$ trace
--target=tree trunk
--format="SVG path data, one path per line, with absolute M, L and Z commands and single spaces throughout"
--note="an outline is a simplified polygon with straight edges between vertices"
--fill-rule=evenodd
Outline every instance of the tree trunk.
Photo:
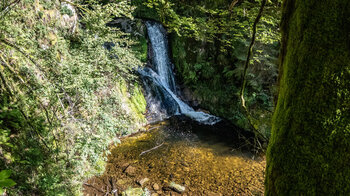
M 279 82 L 280 86 L 277 104 L 272 123 L 272 134 L 267 154 L 266 189 L 265 195 L 350 195 L 350 189 L 350 0 L 284 0 L 283 15 L 281 26 L 282 30 L 282 46 L 280 62 L 280 77 Z

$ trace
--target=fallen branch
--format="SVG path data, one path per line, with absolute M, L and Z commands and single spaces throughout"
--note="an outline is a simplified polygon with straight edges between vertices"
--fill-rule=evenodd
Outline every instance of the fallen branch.
M 157 127 L 153 127 L 147 130 L 148 131 L 149 131 L 160 128 L 160 126 L 155 126 Z
M 142 156 L 144 154 L 156 149 L 160 147 L 165 143 L 163 141 L 163 143 L 148 150 L 141 152 L 139 156 Z

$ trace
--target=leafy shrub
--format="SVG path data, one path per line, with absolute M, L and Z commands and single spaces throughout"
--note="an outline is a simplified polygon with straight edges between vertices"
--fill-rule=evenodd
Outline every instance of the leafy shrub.
M 116 28 L 112 28 L 105 25 L 116 17 L 127 17 L 132 19 L 131 15 L 133 8 L 128 1 L 124 0 L 102 5 L 95 1 L 88 1 L 87 5 L 80 1 L 76 1 L 71 4 L 77 12 L 69 14 L 58 1 L 25 0 L 15 3 L 0 20 L 0 71 L 1 75 L 0 86 L 0 121 L 1 125 L 0 142 L 0 168 L 10 169 L 14 172 L 12 178 L 18 184 L 14 187 L 7 190 L 14 195 L 72 195 L 81 194 L 81 185 L 84 180 L 103 171 L 109 144 L 113 142 L 118 142 L 118 136 L 136 131 L 144 124 L 145 100 L 138 86 L 139 81 L 133 73 L 133 68 L 142 64 L 131 48 L 137 41 L 129 39 L 129 35 Z M 108 50 L 103 47 L 105 42 L 114 43 L 115 46 Z M 76 13 L 80 15 L 81 21 L 76 21 Z M 71 16 L 68 20 L 63 14 L 67 14 Z

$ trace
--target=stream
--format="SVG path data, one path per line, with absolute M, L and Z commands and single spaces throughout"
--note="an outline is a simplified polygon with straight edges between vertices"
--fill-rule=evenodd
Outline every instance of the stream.
M 117 190 L 118 194 L 126 190 L 143 190 L 147 189 L 152 196 L 163 195 L 208 195 L 212 196 L 229 195 L 263 195 L 264 189 L 265 156 L 255 156 L 245 147 L 245 143 L 235 138 L 241 133 L 237 132 L 230 137 L 226 135 L 218 135 L 216 131 L 230 128 L 223 125 L 213 127 L 205 125 L 201 125 L 184 117 L 173 117 L 167 120 L 147 126 L 148 131 L 129 136 L 123 139 L 121 144 L 111 147 L 111 153 L 108 157 L 108 161 L 105 173 L 101 176 L 90 179 L 85 187 L 85 195 L 113 195 L 112 190 Z M 185 192 L 180 193 L 169 187 L 172 182 L 185 187 Z M 133 193 L 128 195 L 142 195 Z
M 177 88 L 172 64 L 169 58 L 168 44 L 166 30 L 159 23 L 147 21 L 146 25 L 152 51 L 151 65 L 137 70 L 144 84 L 147 103 L 148 119 L 151 123 L 145 127 L 145 131 L 134 134 L 121 139 L 121 144 L 110 146 L 111 152 L 108 156 L 108 160 L 104 174 L 89 179 L 84 185 L 84 195 L 114 195 L 136 196 L 147 195 L 151 196 L 166 195 L 206 195 L 210 196 L 231 195 L 263 195 L 264 189 L 265 157 L 252 154 L 251 145 L 246 145 L 253 142 L 254 135 L 237 127 L 214 115 L 195 110 L 180 98 L 181 93 Z

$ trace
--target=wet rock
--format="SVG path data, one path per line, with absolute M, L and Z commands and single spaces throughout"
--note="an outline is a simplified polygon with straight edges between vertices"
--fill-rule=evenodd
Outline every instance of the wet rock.
M 144 190 L 141 188 L 129 188 L 121 194 L 123 195 L 121 196 L 151 196 L 150 192 L 146 187 Z
M 160 189 L 160 188 L 158 184 L 156 183 L 154 183 L 153 186 L 152 186 L 155 191 L 161 190 Z
M 140 186 L 144 186 L 149 180 L 148 178 L 144 178 L 142 179 L 137 182 Z
M 136 172 L 136 167 L 134 167 L 130 165 L 123 171 L 128 175 L 131 176 L 135 176 Z
M 174 183 L 176 182 L 172 182 L 168 185 L 168 189 L 169 187 L 170 189 L 175 191 L 179 193 L 183 193 L 184 192 L 186 188 L 184 186 Z
M 144 192 L 142 188 L 130 188 L 128 189 L 122 193 L 122 196 L 141 196 L 145 193 Z

